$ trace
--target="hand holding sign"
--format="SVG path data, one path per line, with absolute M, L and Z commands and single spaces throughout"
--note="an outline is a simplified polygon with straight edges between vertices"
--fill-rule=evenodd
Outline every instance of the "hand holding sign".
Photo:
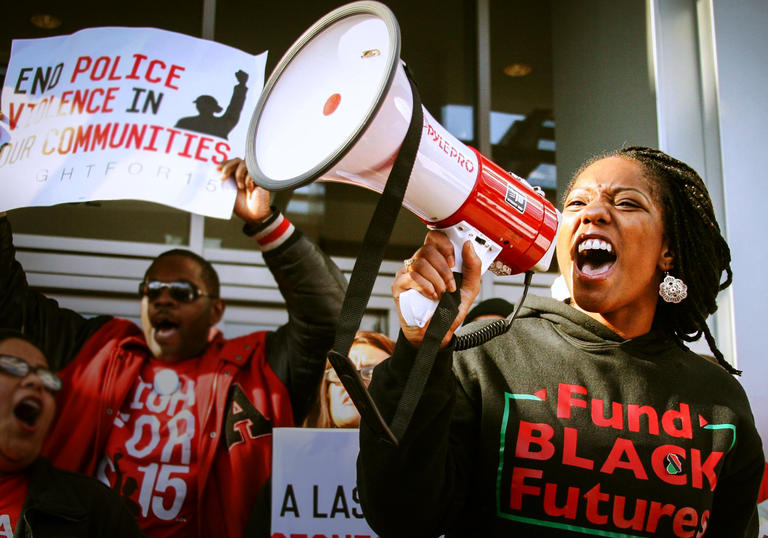
M 233 179 L 237 187 L 237 196 L 235 200 L 234 213 L 246 223 L 255 225 L 271 215 L 270 198 L 270 192 L 256 185 L 256 184 L 248 172 L 245 161 L 239 157 L 224 162 L 216 168 L 222 173 L 222 181 Z

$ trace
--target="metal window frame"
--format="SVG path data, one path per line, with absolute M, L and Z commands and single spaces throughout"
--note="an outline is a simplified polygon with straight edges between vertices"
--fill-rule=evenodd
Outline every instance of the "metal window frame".
M 727 235 L 719 115 L 719 90 L 714 28 L 713 8 L 711 0 L 647 0 L 649 61 L 653 64 L 650 70 L 654 75 L 654 85 L 656 93 L 659 148 L 683 160 L 701 173 L 713 202 L 716 216 L 723 234 Z M 731 364 L 738 365 L 736 350 L 732 288 L 728 288 L 718 296 L 718 311 L 707 320 L 720 349 Z M 708 347 L 703 344 L 702 350 L 708 353 Z

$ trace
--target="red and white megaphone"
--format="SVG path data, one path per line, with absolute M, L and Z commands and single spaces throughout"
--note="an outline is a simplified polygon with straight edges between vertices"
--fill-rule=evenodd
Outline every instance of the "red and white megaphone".
M 246 151 L 246 166 L 257 184 L 271 191 L 293 189 L 317 180 L 350 183 L 381 193 L 407 130 L 413 107 L 412 90 L 400 58 L 400 31 L 393 13 L 385 5 L 370 0 L 343 5 L 317 21 L 285 53 L 266 83 L 250 123 Z M 454 244 L 457 272 L 461 267 L 461 247 L 466 240 L 472 241 L 484 269 L 499 274 L 516 274 L 533 269 L 547 270 L 551 261 L 559 219 L 557 209 L 523 179 L 505 171 L 471 147 L 465 146 L 423 109 L 423 130 L 403 204 L 431 228 L 444 230 Z M 409 324 L 423 326 L 433 313 L 437 303 L 414 291 L 400 296 L 401 311 Z

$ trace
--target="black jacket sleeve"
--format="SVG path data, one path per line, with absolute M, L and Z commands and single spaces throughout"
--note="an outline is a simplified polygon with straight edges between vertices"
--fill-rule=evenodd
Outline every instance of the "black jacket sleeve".
M 360 450 L 357 462 L 357 485 L 366 520 L 381 537 L 436 537 L 446 532 L 460 521 L 469 479 L 468 471 L 472 457 L 472 411 L 452 372 L 452 346 L 439 352 L 423 394 L 400 444 L 396 447 L 386 438 L 377 436 L 363 421 L 360 428 Z M 369 391 L 386 421 L 391 423 L 417 352 L 401 333 L 392 357 L 376 367 Z
M 268 363 L 289 389 L 295 422 L 299 424 L 303 421 L 315 396 L 325 368 L 326 354 L 332 346 L 337 322 L 346 289 L 347 282 L 340 270 L 316 245 L 297 230 L 282 246 L 264 253 L 264 258 L 275 279 L 286 302 L 289 321 L 275 332 L 268 334 L 266 351 Z
M 111 318 L 104 316 L 87 319 L 72 310 L 61 308 L 57 302 L 30 288 L 23 268 L 15 257 L 11 226 L 7 217 L 0 217 L 0 326 L 21 330 L 43 350 L 51 367 L 56 370 L 63 368 L 75 355 L 87 338 Z
M 30 480 L 28 494 L 23 511 L 24 515 L 16 531 L 17 536 L 67 536 L 87 538 L 107 537 L 122 538 L 137 538 L 145 536 L 140 530 L 136 521 L 129 511 L 127 502 L 114 491 L 94 478 L 56 468 L 43 458 L 39 458 L 27 470 Z

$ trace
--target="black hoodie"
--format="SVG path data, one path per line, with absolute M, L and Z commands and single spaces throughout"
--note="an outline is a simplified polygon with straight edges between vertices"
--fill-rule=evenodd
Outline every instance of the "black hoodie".
M 361 425 L 358 481 L 365 517 L 382 538 L 440 536 L 454 537 L 643 536 L 736 537 L 757 535 L 756 498 L 765 462 L 747 397 L 739 383 L 718 365 L 706 360 L 658 331 L 627 341 L 596 321 L 561 301 L 531 296 L 509 332 L 479 347 L 460 352 L 441 351 L 410 425 L 398 449 Z M 416 352 L 401 335 L 393 357 L 376 368 L 370 390 L 384 417 L 391 421 Z M 475 322 L 463 330 L 473 330 L 486 322 Z

